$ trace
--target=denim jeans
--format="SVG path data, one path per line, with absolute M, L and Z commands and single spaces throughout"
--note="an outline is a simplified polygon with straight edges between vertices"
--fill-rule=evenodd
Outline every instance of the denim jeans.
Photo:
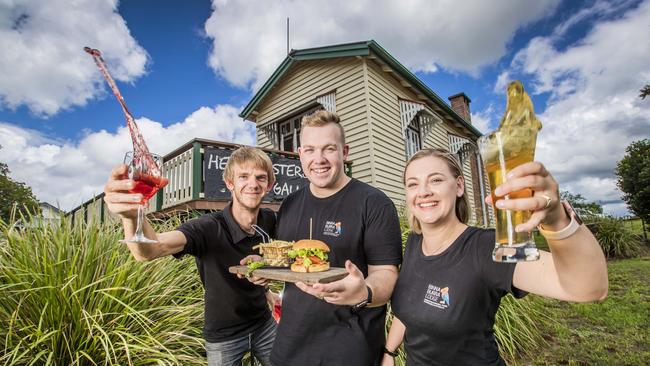
M 252 355 L 264 366 L 271 366 L 270 357 L 272 347 L 276 332 L 276 321 L 271 317 L 264 325 L 253 332 L 236 339 L 215 343 L 206 342 L 206 349 L 208 362 L 208 366 L 238 366 L 242 365 L 242 359 L 246 352 L 251 351 Z

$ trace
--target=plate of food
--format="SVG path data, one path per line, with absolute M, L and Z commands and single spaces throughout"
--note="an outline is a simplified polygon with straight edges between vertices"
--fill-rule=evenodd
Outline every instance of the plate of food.
M 285 282 L 302 282 L 308 284 L 327 283 L 339 280 L 347 276 L 347 271 L 343 268 L 329 266 L 328 255 L 330 248 L 322 240 L 304 239 L 294 243 L 288 242 L 273 244 L 273 242 L 259 245 L 260 251 L 264 259 L 260 262 L 255 262 L 242 266 L 233 266 L 228 269 L 232 273 L 258 277 Z M 291 248 L 287 247 L 285 243 L 291 243 Z

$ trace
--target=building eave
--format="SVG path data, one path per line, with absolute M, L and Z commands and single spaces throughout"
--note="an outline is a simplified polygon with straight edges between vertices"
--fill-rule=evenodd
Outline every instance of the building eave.
M 246 106 L 239 115 L 243 119 L 255 122 L 251 115 L 277 83 L 288 71 L 296 61 L 316 60 L 323 59 L 360 56 L 370 56 L 371 52 L 379 58 L 416 89 L 422 92 L 427 99 L 451 116 L 451 119 L 477 137 L 483 134 L 459 115 L 443 100 L 417 77 L 377 43 L 373 40 L 298 50 L 292 50 Z

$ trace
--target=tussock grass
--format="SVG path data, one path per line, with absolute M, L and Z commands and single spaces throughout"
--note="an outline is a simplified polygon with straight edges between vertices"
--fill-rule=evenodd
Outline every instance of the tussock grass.
M 166 258 L 149 263 L 138 263 L 132 258 L 127 248 L 117 242 L 122 236 L 121 228 L 114 225 L 86 224 L 71 225 L 70 219 L 63 218 L 60 224 L 52 225 L 42 224 L 26 225 L 21 229 L 0 221 L 0 334 L 0 365 L 197 365 L 205 363 L 201 333 L 203 319 L 202 296 L 203 292 L 193 263 Z
M 641 238 L 628 228 L 622 220 L 611 217 L 604 217 L 596 220 L 588 226 L 597 238 L 605 254 L 608 259 L 615 258 L 630 258 L 639 256 L 642 252 Z

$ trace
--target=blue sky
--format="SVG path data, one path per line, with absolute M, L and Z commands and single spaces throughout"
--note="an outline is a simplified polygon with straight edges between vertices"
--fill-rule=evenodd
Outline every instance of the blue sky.
M 548 166 L 563 188 L 604 203 L 608 212 L 621 215 L 627 211 L 615 186 L 614 167 L 631 141 L 650 137 L 650 102 L 638 99 L 638 90 L 650 81 L 650 1 L 560 1 L 556 0 L 487 2 L 481 1 L 302 1 L 121 1 L 81 1 L 73 7 L 61 0 L 46 3 L 30 1 L 0 6 L 0 46 L 6 52 L 0 59 L 0 161 L 8 163 L 14 178 L 31 185 L 38 198 L 68 209 L 99 192 L 111 166 L 120 161 L 129 144 L 123 113 L 89 57 L 81 49 L 87 45 L 102 50 L 112 72 L 151 149 L 163 154 L 194 137 L 254 144 L 254 126 L 236 116 L 286 54 L 285 19 L 291 17 L 291 47 L 303 48 L 373 39 L 416 74 L 443 99 L 462 91 L 471 98 L 472 121 L 482 132 L 496 127 L 505 104 L 504 85 L 508 79 L 521 79 L 532 97 L 544 128 L 539 140 L 538 158 Z

